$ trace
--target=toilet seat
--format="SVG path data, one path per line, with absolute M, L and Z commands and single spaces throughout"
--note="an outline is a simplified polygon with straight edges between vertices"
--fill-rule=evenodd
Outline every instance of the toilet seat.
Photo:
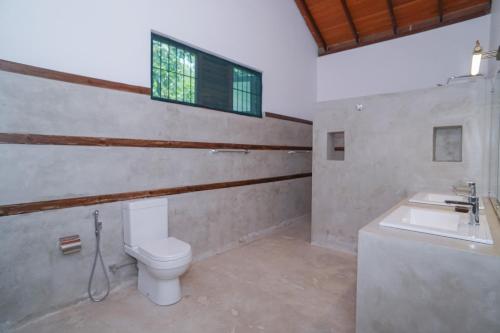
M 192 257 L 191 246 L 187 243 L 181 241 L 173 237 L 163 239 L 150 241 L 140 246 L 133 247 L 126 245 L 124 246 L 125 252 L 134 257 L 139 261 L 152 268 L 157 269 L 171 269 L 191 263 Z
M 168 238 L 149 241 L 146 243 L 139 245 L 138 252 L 144 257 L 148 258 L 149 260 L 163 262 L 171 261 L 181 259 L 187 257 L 191 255 L 191 246 L 187 243 L 177 239 L 173 237 L 168 237 Z

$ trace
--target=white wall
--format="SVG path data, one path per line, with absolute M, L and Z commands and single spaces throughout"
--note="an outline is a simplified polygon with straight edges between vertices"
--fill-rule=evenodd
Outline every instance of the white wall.
M 317 48 L 294 2 L 289 0 L 181 0 L 149 0 L 145 1 L 123 0 L 94 0 L 78 1 L 56 0 L 0 0 L 0 58 L 13 61 L 78 74 L 149 87 L 150 83 L 150 31 L 154 30 L 262 71 L 264 91 L 262 110 L 312 119 L 312 106 L 315 101 L 315 84 Z
M 475 42 L 479 38 L 485 50 L 489 48 L 490 38 L 490 15 L 413 35 L 350 50 L 317 58 L 317 101 L 323 101 L 378 94 L 405 91 L 435 86 L 439 83 L 444 83 L 449 76 L 468 74 L 470 70 L 471 53 Z M 488 67 L 483 65 L 482 70 L 486 73 Z

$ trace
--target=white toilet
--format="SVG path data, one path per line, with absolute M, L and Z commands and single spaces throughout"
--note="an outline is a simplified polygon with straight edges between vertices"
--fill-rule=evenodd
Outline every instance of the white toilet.
M 157 305 L 171 305 L 181 300 L 181 291 L 179 278 L 188 268 L 192 260 L 191 246 L 187 243 L 172 237 L 168 237 L 168 201 L 164 198 L 156 198 L 123 203 L 125 252 L 137 259 L 139 272 L 138 281 L 138 290 Z

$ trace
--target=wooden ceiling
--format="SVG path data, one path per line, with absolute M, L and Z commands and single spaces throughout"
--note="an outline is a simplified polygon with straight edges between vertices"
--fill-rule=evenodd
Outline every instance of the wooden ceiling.
M 298 7 L 306 23 L 318 46 L 319 55 L 329 54 L 411 34 L 428 30 L 489 14 L 491 7 L 491 0 L 295 0 Z

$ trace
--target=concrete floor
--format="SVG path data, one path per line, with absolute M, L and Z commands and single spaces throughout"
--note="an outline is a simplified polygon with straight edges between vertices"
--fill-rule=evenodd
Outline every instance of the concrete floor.
M 238 332 L 301 332 L 354 332 L 355 314 L 356 258 L 352 255 L 309 245 L 310 225 L 298 225 L 281 230 L 269 236 L 240 247 L 195 263 L 182 278 L 182 284 L 184 297 L 179 304 L 168 307 L 156 306 L 137 292 L 135 285 L 122 288 L 114 292 L 102 303 L 85 302 L 62 310 L 54 314 L 37 320 L 17 329 L 16 333 L 71 332 L 201 332 L 205 333 Z

